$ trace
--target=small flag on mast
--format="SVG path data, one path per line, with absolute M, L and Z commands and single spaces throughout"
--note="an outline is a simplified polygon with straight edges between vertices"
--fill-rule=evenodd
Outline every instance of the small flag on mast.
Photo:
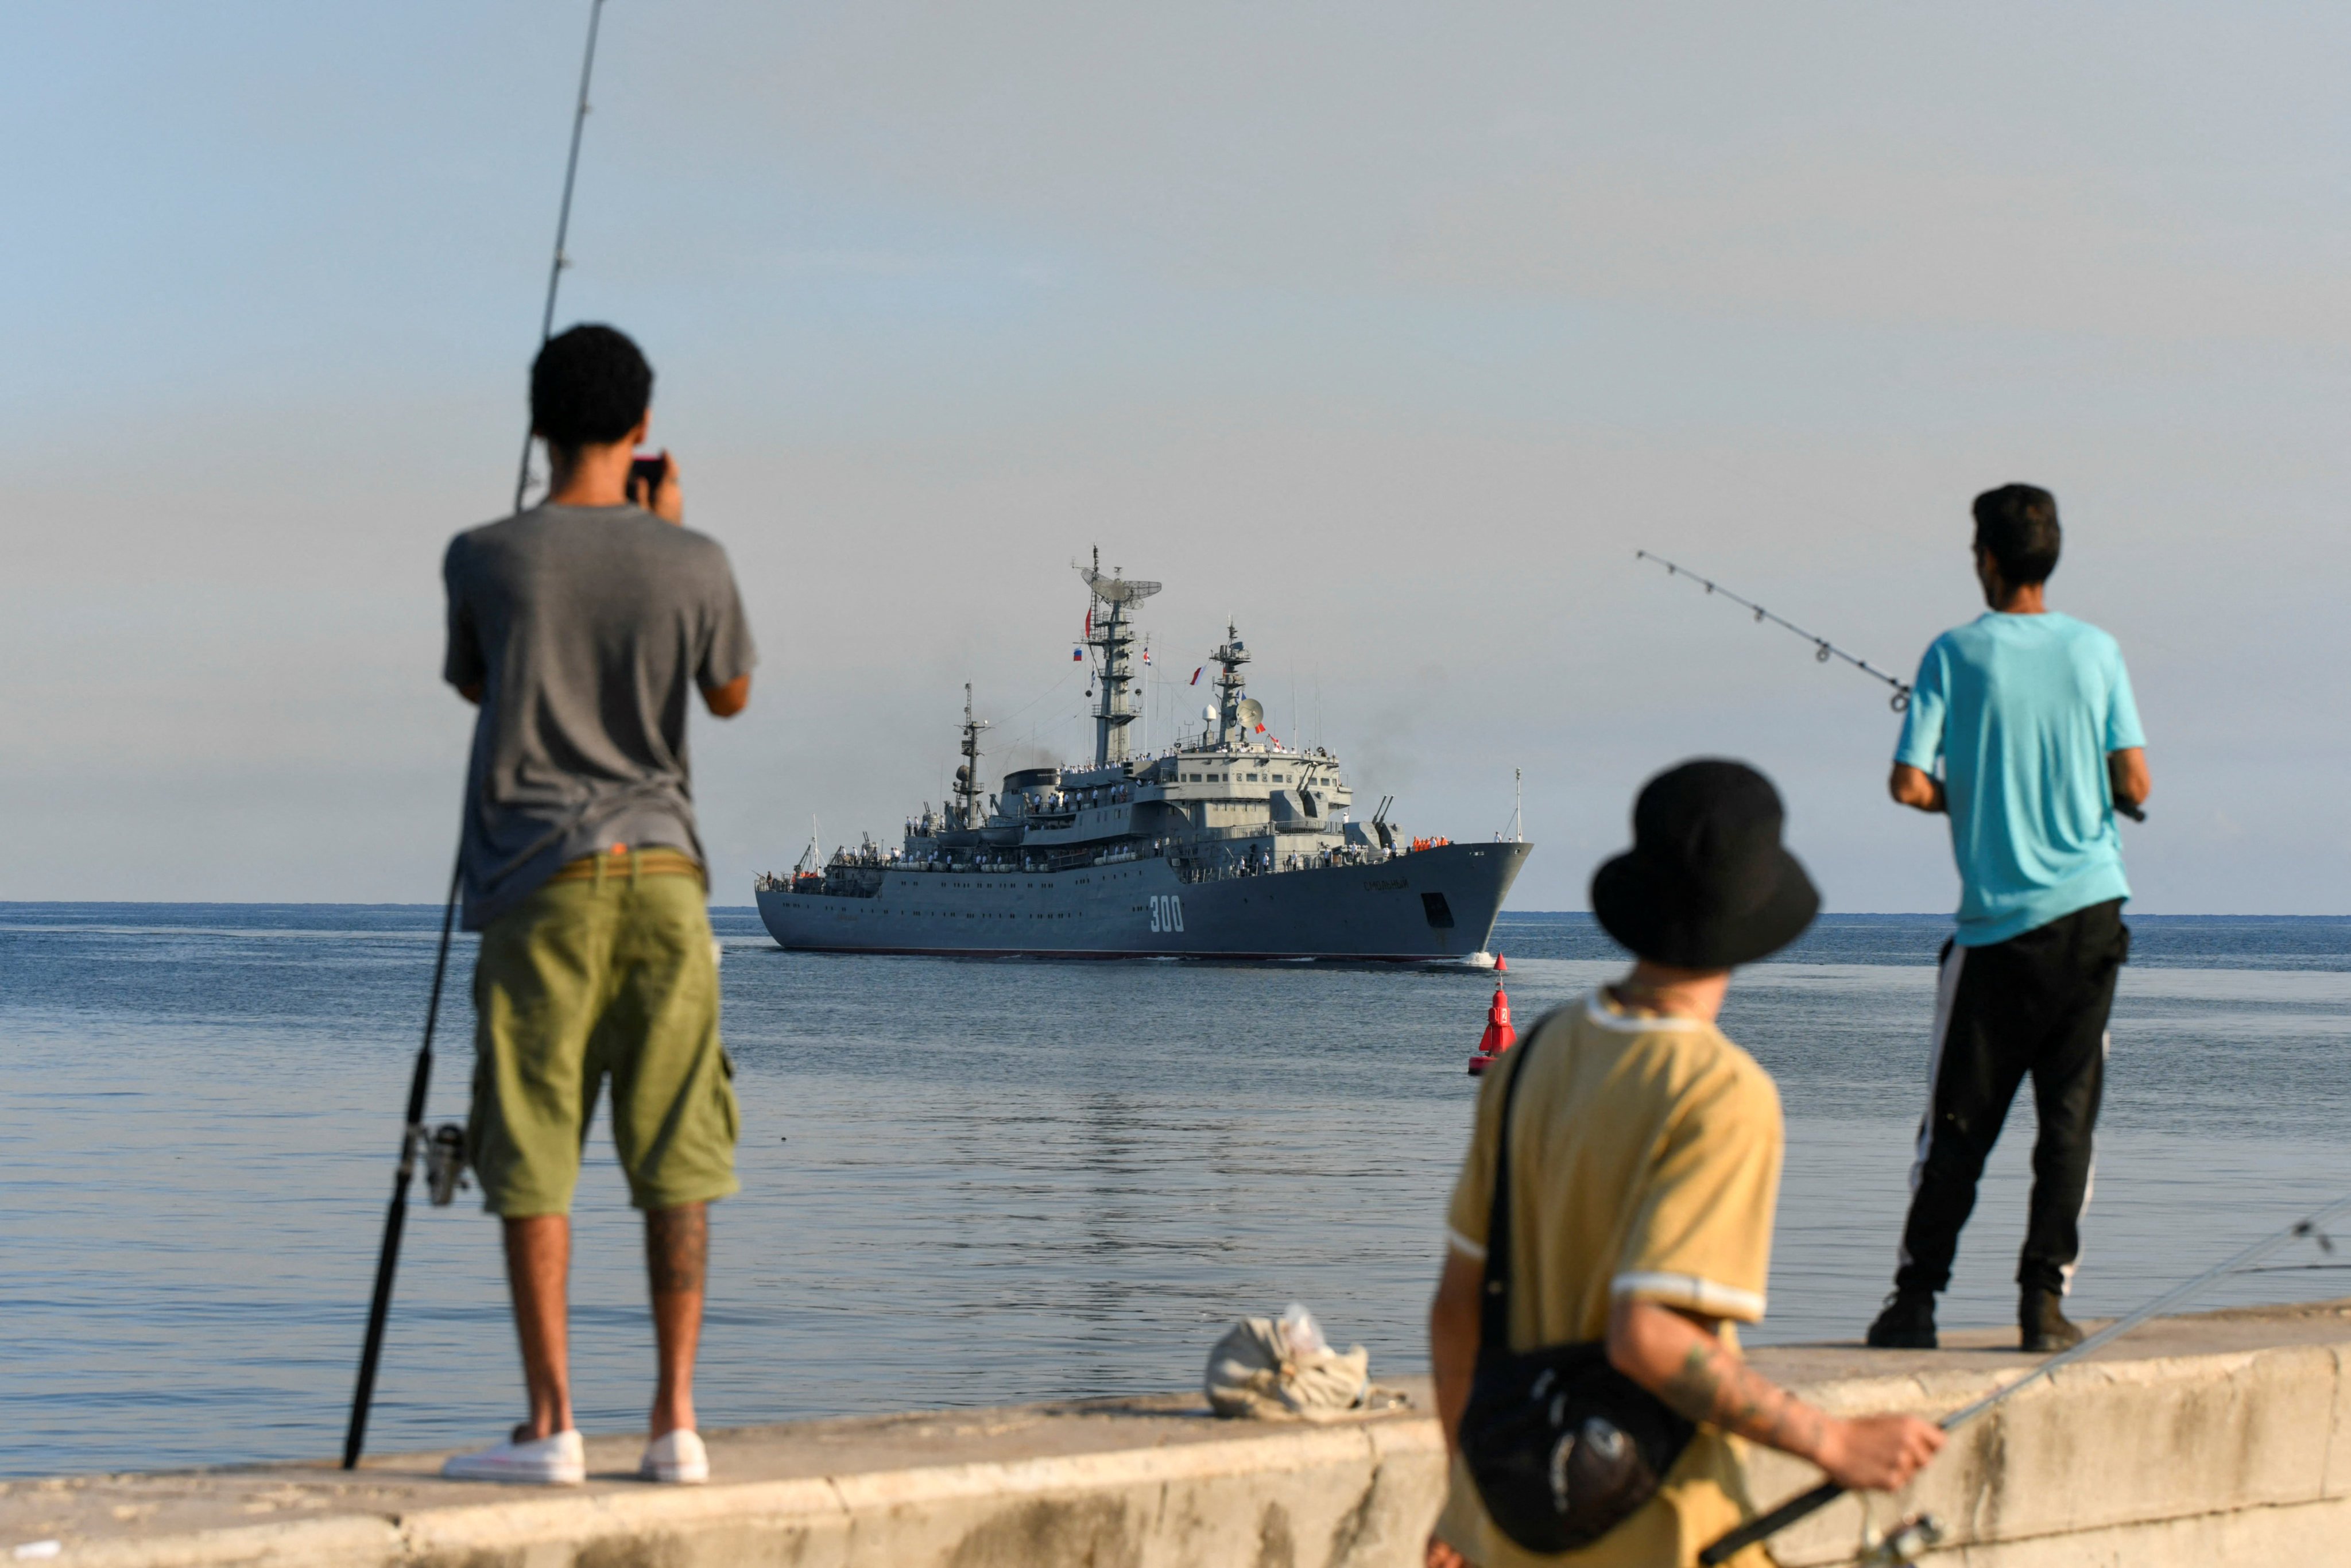
M 1072 655 L 1073 661 L 1082 662 L 1083 656 L 1081 649 L 1073 647 Z
M 1196 686 L 1201 675 L 1205 669 L 1205 665 L 1196 668 L 1188 684 Z

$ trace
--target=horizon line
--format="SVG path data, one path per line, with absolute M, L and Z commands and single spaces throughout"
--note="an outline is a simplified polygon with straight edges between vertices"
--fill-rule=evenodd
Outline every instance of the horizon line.
M 15 907 L 381 909 L 436 910 L 441 906 L 433 903 L 384 901 L 243 900 L 0 899 L 0 910 Z M 2351 911 L 2322 914 L 2130 911 L 2130 917 L 2138 919 L 2274 920 L 2351 920 Z M 1817 919 L 1914 919 L 1950 921 L 1953 916 L 1947 911 L 1824 910 Z M 1593 918 L 1590 909 L 1504 910 L 1497 915 L 1498 922 L 1516 916 Z M 757 904 L 712 904 L 710 910 L 757 915 Z

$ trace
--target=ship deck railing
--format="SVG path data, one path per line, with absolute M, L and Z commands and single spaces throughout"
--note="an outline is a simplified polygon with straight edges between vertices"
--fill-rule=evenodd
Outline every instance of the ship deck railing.
M 1364 868 L 1384 864 L 1412 852 L 1356 846 L 1325 854 L 1280 853 L 1269 863 L 1258 859 L 1217 857 L 1204 861 L 1173 852 L 1164 840 L 1145 845 L 1103 852 L 1090 847 L 1030 852 L 1016 860 L 964 861 L 899 858 L 841 858 L 828 864 L 825 873 L 779 877 L 768 873 L 755 878 L 755 891 L 858 897 L 877 896 L 883 878 L 854 873 L 893 872 L 967 874 L 1048 873 L 1165 858 L 1178 879 L 1187 884 L 1319 870 Z

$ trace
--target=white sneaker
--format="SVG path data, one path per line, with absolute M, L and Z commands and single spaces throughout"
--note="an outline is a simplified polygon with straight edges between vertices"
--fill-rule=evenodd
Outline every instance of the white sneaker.
M 702 1484 L 709 1479 L 709 1469 L 705 1447 L 694 1429 L 679 1428 L 652 1441 L 643 1452 L 638 1474 L 643 1480 L 679 1484 Z
M 541 1439 L 507 1442 L 483 1451 L 453 1457 L 443 1465 L 442 1475 L 447 1479 L 543 1485 L 579 1485 L 585 1481 L 584 1443 L 580 1433 L 574 1428 Z

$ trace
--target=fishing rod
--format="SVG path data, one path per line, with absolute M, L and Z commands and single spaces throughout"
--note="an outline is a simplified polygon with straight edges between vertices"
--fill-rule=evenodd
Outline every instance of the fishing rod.
M 1666 569 L 1669 576 L 1685 577 L 1702 585 L 1709 595 L 1719 595 L 1751 612 L 1756 622 L 1773 623 L 1814 644 L 1816 662 L 1826 664 L 1833 658 L 1841 660 L 1893 689 L 1888 704 L 1894 712 L 1903 713 L 1910 706 L 1914 689 L 1911 685 L 1879 669 L 1853 653 L 1666 558 L 1641 549 L 1636 551 L 1636 559 L 1653 560 Z M 2137 822 L 2147 820 L 2142 807 L 2116 799 L 2113 809 Z
M 603 0 L 591 0 L 586 47 L 580 76 L 542 319 L 542 347 L 550 337 L 560 276 L 570 264 L 565 247 L 585 120 L 590 110 L 589 94 Z M 534 433 L 527 427 L 519 465 L 513 509 L 520 512 L 529 479 L 530 459 Z
M 429 1200 L 437 1207 L 449 1205 L 462 1183 L 465 1158 L 464 1128 L 452 1123 L 428 1134 L 423 1122 L 433 1067 L 433 1050 L 463 876 L 462 849 L 444 904 L 422 1042 L 412 1077 L 392 1197 L 389 1203 L 342 1458 L 343 1469 L 355 1469 L 361 1454 L 386 1329 L 410 1190 L 421 1158 L 425 1166 Z M 569 264 L 565 246 L 603 0 L 592 0 L 542 321 L 542 345 L 549 339 L 560 276 Z M 519 512 L 528 481 L 532 433 L 527 430 L 514 504 Z
M 1708 594 L 1717 594 L 1751 612 L 1755 621 L 1777 625 L 1814 644 L 1816 662 L 1826 664 L 1833 658 L 1841 660 L 1893 689 L 1888 704 L 1896 713 L 1906 711 L 1911 703 L 1912 685 L 1874 666 L 1865 660 L 1799 626 L 1675 562 L 1644 550 L 1636 550 L 1636 559 L 1648 559 L 1665 567 L 1669 576 L 1686 577 L 1702 585 Z
M 2252 1271 L 2255 1264 L 2283 1245 L 2304 1237 L 2314 1238 L 2325 1252 L 2332 1253 L 2335 1246 L 2323 1227 L 2351 1207 L 2348 1195 L 2252 1244 L 2234 1256 L 2164 1293 L 2036 1365 L 2022 1377 L 1947 1415 L 1937 1424 L 1943 1432 L 1952 1432 L 1983 1416 L 2028 1387 L 2197 1295 L 2212 1283 L 2237 1273 Z M 1837 1500 L 1847 1489 L 1829 1480 L 1718 1539 L 1699 1553 L 1698 1562 L 1712 1568 Z M 1925 1546 L 1940 1540 L 1941 1529 L 1929 1514 L 1901 1525 L 1874 1553 L 1876 1561 L 1896 1562 L 1907 1559 L 1885 1552 L 1904 1538 Z
M 410 1188 L 421 1155 L 427 1164 L 429 1197 L 437 1207 L 451 1202 L 463 1174 L 465 1130 L 451 1123 L 428 1135 L 423 1125 L 424 1104 L 432 1072 L 433 1047 L 462 877 L 462 860 L 453 877 L 443 916 L 423 1040 L 411 1082 L 401 1147 L 380 1253 L 360 1368 L 343 1449 L 342 1469 L 355 1469 L 361 1452 L 384 1336 Z

